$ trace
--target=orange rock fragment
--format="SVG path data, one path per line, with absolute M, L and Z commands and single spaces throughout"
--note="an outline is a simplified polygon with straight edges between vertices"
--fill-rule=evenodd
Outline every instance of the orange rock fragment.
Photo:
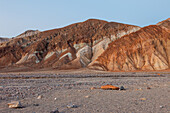
M 140 100 L 146 100 L 146 98 L 140 98 Z
M 119 87 L 118 87 L 111 85 L 105 85 L 100 87 L 102 88 L 100 89 L 109 90 L 119 90 Z

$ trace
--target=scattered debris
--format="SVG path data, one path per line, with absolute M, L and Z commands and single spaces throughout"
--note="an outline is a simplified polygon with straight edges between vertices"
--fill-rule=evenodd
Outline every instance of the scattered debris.
M 44 96 L 40 95 L 36 98 L 39 99 L 40 99 Z
M 67 104 L 67 108 L 77 108 L 77 106 L 73 104 L 69 104 L 68 106 Z
M 118 89 L 121 90 L 127 90 L 122 86 Z
M 49 112 L 51 113 L 59 113 L 58 108 L 54 111 Z
M 105 85 L 100 87 L 102 88 L 100 89 L 109 90 L 119 90 L 119 87 L 118 87 L 111 85 Z
M 11 108 L 22 108 L 22 106 L 20 102 L 21 101 L 13 101 L 9 103 L 8 102 L 8 107 Z

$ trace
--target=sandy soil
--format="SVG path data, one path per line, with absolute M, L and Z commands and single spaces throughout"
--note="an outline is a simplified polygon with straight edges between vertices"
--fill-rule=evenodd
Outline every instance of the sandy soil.
M 166 113 L 170 112 L 170 76 L 170 71 L 154 72 L 106 72 L 84 69 L 80 70 L 55 71 L 53 70 L 48 71 L 46 70 L 41 71 L 23 72 L 16 72 L 9 72 L 1 71 L 0 76 L 0 113 L 50 113 L 58 108 L 59 112 L 64 113 L 122 113 Z M 91 87 L 99 87 L 107 84 L 111 84 L 118 87 L 123 86 L 127 89 L 120 91 L 118 90 L 109 90 L 95 89 L 91 90 Z M 8 108 L 7 103 L 16 100 L 20 101 L 24 108 L 14 109 Z M 67 105 L 72 105 L 74 104 L 76 108 L 67 108 Z M 40 95 L 43 97 L 40 99 L 36 99 Z M 150 89 L 146 88 L 150 86 Z

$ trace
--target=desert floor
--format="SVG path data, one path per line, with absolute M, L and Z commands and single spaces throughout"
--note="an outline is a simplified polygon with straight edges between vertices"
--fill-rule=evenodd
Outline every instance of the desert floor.
M 56 110 L 58 108 L 59 113 L 124 113 L 166 113 L 170 112 L 170 71 L 152 72 L 108 72 L 98 71 L 86 69 L 79 69 L 75 70 L 63 70 L 58 71 L 54 70 L 24 71 L 20 70 L 11 72 L 6 70 L 0 70 L 0 113 L 49 113 Z M 100 87 L 107 84 L 111 84 L 119 87 L 124 86 L 126 90 L 113 90 L 91 89 L 93 87 L 101 88 Z M 20 101 L 23 107 L 15 109 L 9 108 L 7 104 L 12 101 Z M 74 105 L 72 109 L 67 107 L 73 105 Z M 37 98 L 41 96 L 41 98 Z

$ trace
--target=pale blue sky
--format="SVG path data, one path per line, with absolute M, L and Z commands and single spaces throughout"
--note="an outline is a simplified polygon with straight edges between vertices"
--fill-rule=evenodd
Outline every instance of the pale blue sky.
M 102 19 L 103 20 L 112 21 L 141 26 L 146 26 L 151 24 L 155 24 L 160 21 L 161 21 L 170 17 L 170 0 L 0 0 L 0 37 L 12 37 L 18 35 L 26 30 L 33 29 L 37 29 L 41 31 L 58 28 L 74 23 L 84 21 L 90 18 Z

